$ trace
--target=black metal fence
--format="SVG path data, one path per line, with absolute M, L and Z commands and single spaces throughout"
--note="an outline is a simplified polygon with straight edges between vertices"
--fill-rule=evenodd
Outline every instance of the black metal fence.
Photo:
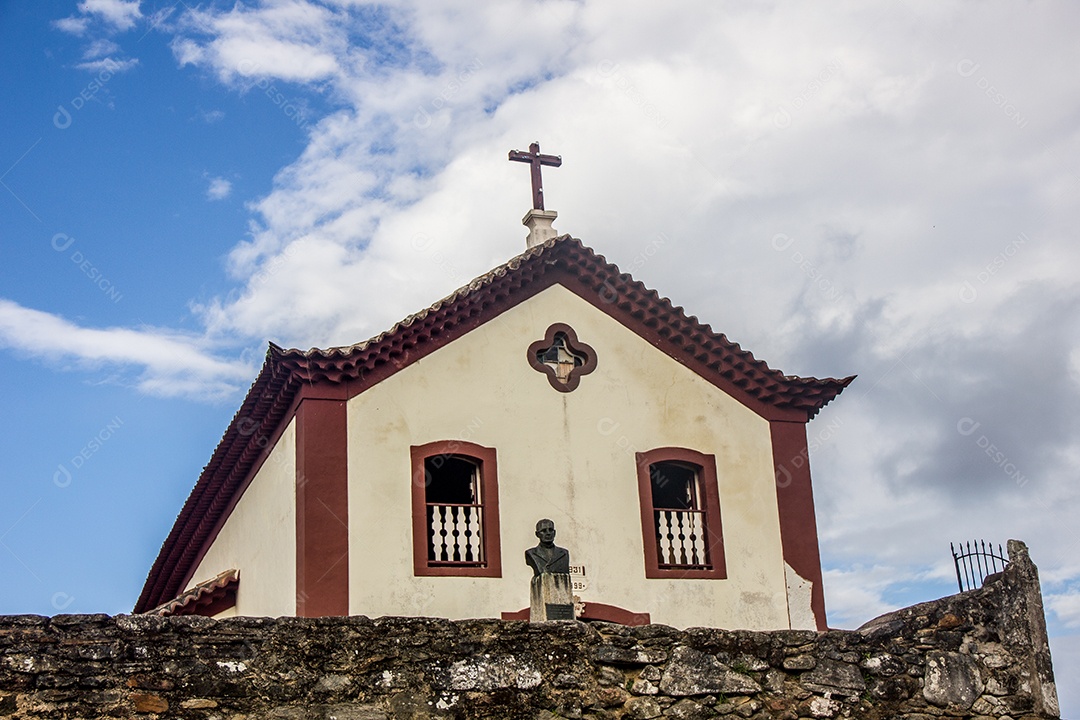
M 960 592 L 981 587 L 986 577 L 1005 569 L 1009 562 L 999 542 L 995 550 L 993 543 L 988 544 L 984 541 L 968 541 L 955 544 L 950 543 L 950 548 L 952 552 L 958 585 Z

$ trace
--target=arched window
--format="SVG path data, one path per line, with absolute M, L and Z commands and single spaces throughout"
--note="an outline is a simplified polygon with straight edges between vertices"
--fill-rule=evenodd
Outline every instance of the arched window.
M 650 578 L 726 578 L 726 571 L 715 460 L 713 456 L 682 448 L 662 448 L 636 454 L 646 576 Z
M 418 576 L 466 576 L 501 577 L 496 458 L 495 450 L 464 441 L 440 441 L 411 448 L 414 573 Z

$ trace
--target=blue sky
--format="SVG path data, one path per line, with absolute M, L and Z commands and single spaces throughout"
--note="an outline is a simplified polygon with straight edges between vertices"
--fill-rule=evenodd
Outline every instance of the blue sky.
M 0 5 L 4 132 L 0 136 L 0 380 L 13 412 L 0 440 L 7 463 L 0 507 L 0 612 L 128 612 L 172 521 L 256 373 L 268 340 L 296 348 L 354 343 L 376 334 L 522 250 L 528 175 L 505 154 L 536 139 L 565 163 L 545 176 L 549 208 L 559 210 L 558 230 L 572 234 L 785 373 L 861 377 L 809 427 L 829 614 L 836 626 L 853 627 L 885 610 L 952 592 L 949 540 L 1024 538 L 1042 575 L 1059 677 L 1080 666 L 1080 538 L 1076 531 L 1080 360 L 1075 230 L 1080 89 L 1065 69 L 1080 65 L 1074 38 L 1080 11 L 1068 3 L 938 2 L 915 8 L 832 3 L 800 9 L 767 3 L 616 7 L 588 2 L 511 2 L 492 7 L 447 3 L 369 5 L 338 0 L 184 4 L 87 0 L 67 3 L 6 2 Z

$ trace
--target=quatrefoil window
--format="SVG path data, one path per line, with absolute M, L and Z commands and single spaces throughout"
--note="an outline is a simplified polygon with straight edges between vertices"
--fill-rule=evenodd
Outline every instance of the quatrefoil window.
M 596 355 L 591 347 L 579 341 L 574 330 L 566 324 L 556 323 L 549 327 L 543 339 L 531 344 L 528 349 L 528 360 L 533 368 L 545 374 L 553 388 L 561 392 L 569 392 L 577 388 L 581 376 L 592 372 L 596 366 Z

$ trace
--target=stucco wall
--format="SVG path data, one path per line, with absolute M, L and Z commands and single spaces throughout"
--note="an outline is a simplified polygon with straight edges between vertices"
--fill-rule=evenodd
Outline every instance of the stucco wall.
M 492 617 L 528 606 L 529 569 L 523 564 L 522 551 L 537 543 L 532 530 L 537 519 L 549 516 L 558 527 L 558 543 L 570 549 L 573 564 L 586 566 L 589 585 L 581 599 L 651 614 L 652 621 L 680 627 L 703 625 L 754 629 L 789 628 L 784 561 L 780 541 L 768 422 L 563 287 L 554 286 L 348 401 L 349 462 L 350 612 L 357 614 L 437 615 L 451 618 Z M 413 577 L 409 447 L 439 440 L 464 440 L 497 449 L 503 578 Z M 716 457 L 728 576 L 726 580 L 645 579 L 635 453 L 666 446 L 686 447 Z M 526 349 L 555 322 L 568 323 L 597 354 L 598 366 L 572 393 L 559 393 L 526 361 Z
M 291 421 L 235 507 L 196 570 L 186 589 L 211 578 L 228 569 L 239 568 L 241 581 L 238 589 L 236 606 L 218 615 L 223 618 L 235 615 L 261 615 L 274 616 L 296 614 L 295 456 L 296 438 L 294 421 Z

